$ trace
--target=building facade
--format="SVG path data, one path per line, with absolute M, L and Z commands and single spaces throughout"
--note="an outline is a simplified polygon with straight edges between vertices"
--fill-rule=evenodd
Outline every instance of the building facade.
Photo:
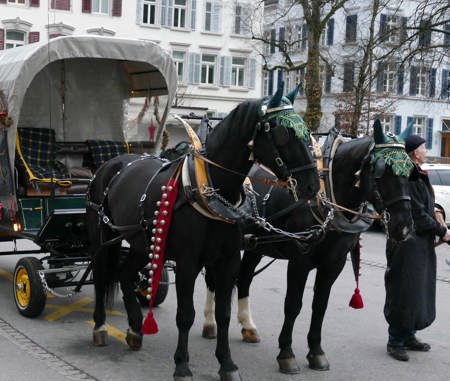
M 261 97 L 261 73 L 258 55 L 256 54 L 249 27 L 244 21 L 250 11 L 251 2 L 212 0 L 14 0 L 0 0 L 0 50 L 66 35 L 91 34 L 150 40 L 160 45 L 173 56 L 178 74 L 178 89 L 173 109 L 175 113 L 217 116 L 222 117 L 243 101 Z
M 415 133 L 422 135 L 427 141 L 429 155 L 433 157 L 450 157 L 450 110 L 449 87 L 450 53 L 450 11 L 447 1 L 433 2 L 433 7 L 442 10 L 442 14 L 432 14 L 433 8 L 424 7 L 425 1 L 390 1 L 380 7 L 374 15 L 372 0 L 359 1 L 349 1 L 327 21 L 320 43 L 321 56 L 320 75 L 322 86 L 322 116 L 321 130 L 326 130 L 336 124 L 345 125 L 345 102 L 356 90 L 369 35 L 372 15 L 374 28 L 370 75 L 365 107 L 366 120 L 361 120 L 359 128 L 360 133 L 367 133 L 374 118 L 379 117 L 386 131 L 398 133 L 412 123 Z M 280 42 L 284 42 L 293 61 L 298 64 L 306 61 L 310 34 L 300 5 L 290 8 L 288 14 L 281 17 L 289 2 L 281 0 L 266 0 L 265 7 L 264 34 L 271 43 L 265 45 L 269 68 L 283 62 Z M 289 87 L 305 77 L 305 68 L 292 71 L 280 69 L 263 72 L 263 93 L 271 93 L 279 80 L 283 79 Z M 432 18 L 436 26 L 412 39 L 416 26 L 427 22 Z M 413 57 L 406 56 L 412 49 L 425 48 L 436 46 L 433 50 L 423 49 L 424 53 Z M 306 110 L 305 94 L 300 93 L 298 107 L 300 114 Z

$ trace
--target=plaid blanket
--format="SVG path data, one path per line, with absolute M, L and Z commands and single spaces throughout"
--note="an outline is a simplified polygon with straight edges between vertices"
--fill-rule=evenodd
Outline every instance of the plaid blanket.
M 67 180 L 62 182 L 60 181 L 70 178 L 67 168 L 60 162 L 55 159 L 56 153 L 56 147 L 55 134 L 54 130 L 45 128 L 37 128 L 21 127 L 17 129 L 16 144 L 16 148 L 17 152 L 16 161 L 20 167 L 24 168 L 28 176 L 30 181 L 45 182 L 57 182 L 61 185 L 69 186 L 71 182 Z
M 92 163 L 95 169 L 99 168 L 103 163 L 113 158 L 122 154 L 129 153 L 129 147 L 127 143 L 118 141 L 98 140 L 88 140 L 87 142 L 90 153 L 91 153 Z

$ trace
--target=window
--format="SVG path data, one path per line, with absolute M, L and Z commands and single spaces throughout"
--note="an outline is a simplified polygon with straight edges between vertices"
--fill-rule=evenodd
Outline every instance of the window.
M 143 0 L 142 24 L 149 25 L 155 25 L 156 23 L 156 0 Z
M 416 134 L 425 138 L 425 117 L 421 117 L 420 116 L 416 117 L 413 117 L 413 130 L 412 134 Z
M 419 67 L 419 68 L 417 72 L 416 83 L 416 95 L 421 96 L 426 96 L 427 84 L 428 70 L 424 67 Z
M 444 34 L 444 46 L 450 46 L 450 24 L 446 24 L 445 27 L 446 34 L 445 32 Z
M 396 65 L 392 63 L 390 63 L 386 65 L 383 73 L 383 92 L 387 92 L 391 93 L 394 92 L 395 86 L 396 70 Z
M 325 65 L 320 65 L 319 78 L 321 84 L 322 92 L 327 94 L 331 93 L 331 86 L 332 72 L 330 68 Z
M 172 54 L 176 69 L 178 82 L 184 83 L 184 78 L 185 52 L 179 51 L 173 51 L 173 53 Z
M 25 36 L 26 36 L 25 32 L 18 31 L 12 30 L 7 30 L 6 33 L 5 48 L 7 49 L 14 48 L 16 47 L 25 45 Z
M 387 37 L 387 41 L 391 43 L 395 43 L 399 42 L 399 35 L 398 31 L 399 27 L 399 17 L 395 15 L 389 15 L 388 14 L 386 23 Z
M 214 84 L 214 75 L 216 63 L 216 55 L 202 54 L 201 65 L 201 75 L 200 82 L 203 84 Z
M 326 28 L 323 32 L 321 36 L 321 45 L 324 46 L 329 46 L 333 45 L 334 33 L 334 19 L 330 19 L 327 23 L 327 27 Z
M 346 31 L 345 42 L 347 43 L 356 42 L 357 32 L 357 15 L 348 15 L 346 18 Z
M 204 29 L 204 30 L 208 32 L 216 32 L 216 33 L 220 31 L 220 22 L 221 4 L 221 0 L 206 0 L 205 5 Z
M 245 62 L 245 58 L 237 57 L 232 57 L 232 63 L 231 82 L 231 86 L 239 87 L 243 87 L 244 85 Z
M 105 14 L 109 14 L 109 0 L 92 0 L 92 12 L 94 13 Z
M 235 10 L 234 23 L 234 28 L 233 33 L 239 35 L 248 35 L 250 31 L 249 26 L 250 24 L 249 9 L 243 6 L 244 5 L 237 4 L 234 9 Z
M 392 115 L 388 115 L 379 118 L 381 125 L 383 129 L 383 132 L 387 133 L 388 132 L 394 133 L 394 128 L 393 117 Z
M 263 96 L 267 96 L 271 94 L 270 93 L 269 90 L 272 76 L 272 72 L 266 71 L 266 69 L 263 73 Z
M 52 0 L 50 5 L 51 9 L 60 10 L 64 10 L 69 11 L 70 9 L 70 0 Z
M 173 13 L 173 22 L 172 26 L 176 28 L 185 28 L 186 26 L 186 0 L 174 0 Z
M 8 3 L 14 4 L 25 5 L 26 1 L 24 0 L 8 0 Z
M 430 20 L 423 20 L 420 22 L 420 26 L 419 39 L 418 45 L 419 43 L 419 47 L 429 47 L 431 43 L 431 32 L 432 34 L 431 28 L 432 28 Z

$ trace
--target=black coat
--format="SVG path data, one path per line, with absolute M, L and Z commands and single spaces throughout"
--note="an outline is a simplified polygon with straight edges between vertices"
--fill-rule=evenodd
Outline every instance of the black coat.
M 436 269 L 436 256 L 434 246 L 435 236 L 445 236 L 446 228 L 440 225 L 434 218 L 434 193 L 426 173 L 415 167 L 410 177 L 409 186 L 410 190 L 412 214 L 415 228 L 415 232 L 411 238 L 399 243 L 388 240 L 386 249 L 387 263 L 387 268 L 385 276 L 386 298 L 384 310 L 385 318 L 390 325 L 400 330 L 406 330 L 410 331 L 423 329 L 430 325 L 435 319 Z

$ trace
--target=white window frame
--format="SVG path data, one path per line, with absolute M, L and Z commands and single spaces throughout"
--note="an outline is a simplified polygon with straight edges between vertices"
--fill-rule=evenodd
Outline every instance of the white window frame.
M 400 37 L 400 24 L 401 20 L 400 16 L 391 14 L 386 16 L 386 29 L 388 37 L 388 42 L 391 43 L 398 43 L 400 40 L 399 35 Z
M 204 26 L 203 24 L 204 31 L 210 32 L 212 31 L 213 21 L 213 1 L 205 1 L 204 23 Z M 209 27 L 207 27 L 207 23 L 209 22 Z M 209 5 L 209 9 L 208 11 L 208 7 Z
M 396 65 L 393 63 L 387 63 L 384 69 L 383 74 L 383 92 L 386 93 L 393 93 L 395 90 L 396 81 L 397 69 Z
M 418 67 L 416 83 L 416 96 L 427 96 L 428 85 L 429 79 L 429 68 L 428 68 L 424 66 L 419 66 L 421 67 Z
M 270 77 L 271 73 L 269 71 L 265 70 L 263 72 L 263 86 L 262 90 L 263 92 L 263 96 L 268 96 L 269 94 L 269 87 Z
M 420 136 L 425 137 L 426 129 L 426 117 L 422 116 L 414 116 L 413 119 L 413 134 L 416 134 Z
M 176 68 L 177 78 L 179 83 L 185 83 L 185 77 L 186 57 L 186 52 L 181 50 L 173 50 L 172 53 L 172 58 L 174 62 Z
M 9 4 L 12 4 L 20 6 L 24 6 L 28 5 L 28 0 L 7 0 L 8 5 Z
M 91 3 L 92 10 L 91 8 L 91 10 L 93 14 L 107 15 L 110 15 L 111 11 L 111 1 L 109 0 L 93 0 Z M 105 4 L 107 8 L 105 12 L 103 9 L 105 6 Z M 97 4 L 94 3 L 97 2 Z M 98 9 L 97 7 L 98 5 Z
M 188 0 L 174 0 L 173 4 L 172 13 L 172 23 L 171 27 L 173 28 L 186 29 L 188 26 Z M 175 4 L 178 2 L 184 2 L 184 4 Z
M 9 49 L 17 47 L 26 45 L 27 43 L 27 33 L 23 31 L 14 29 L 9 29 L 5 30 L 5 49 Z M 11 32 L 18 33 L 23 35 L 23 40 L 9 39 L 8 38 L 8 33 L 10 33 Z
M 160 10 L 159 1 L 157 0 L 143 0 L 142 5 L 142 17 L 141 21 L 142 25 L 150 25 L 154 26 L 159 25 L 159 18 Z M 150 20 L 151 10 L 153 7 L 154 17 L 154 21 L 153 23 L 149 22 L 144 22 L 144 16 L 145 16 L 147 12 L 148 19 L 146 20 Z M 147 5 L 147 11 L 146 13 L 145 9 Z
M 232 56 L 231 65 L 231 87 L 240 88 L 244 88 L 245 86 L 247 73 L 246 72 L 246 58 L 244 57 L 236 56 Z M 236 63 L 235 60 L 241 60 L 244 62 L 240 63 Z M 242 77 L 239 75 L 242 74 Z
M 201 57 L 200 68 L 200 84 L 205 85 L 214 85 L 216 82 L 217 55 L 214 54 L 202 53 Z M 205 58 L 211 58 L 214 60 L 205 60 Z
M 384 134 L 389 132 L 394 133 L 395 127 L 394 123 L 394 119 L 393 115 L 386 115 L 379 118 Z

